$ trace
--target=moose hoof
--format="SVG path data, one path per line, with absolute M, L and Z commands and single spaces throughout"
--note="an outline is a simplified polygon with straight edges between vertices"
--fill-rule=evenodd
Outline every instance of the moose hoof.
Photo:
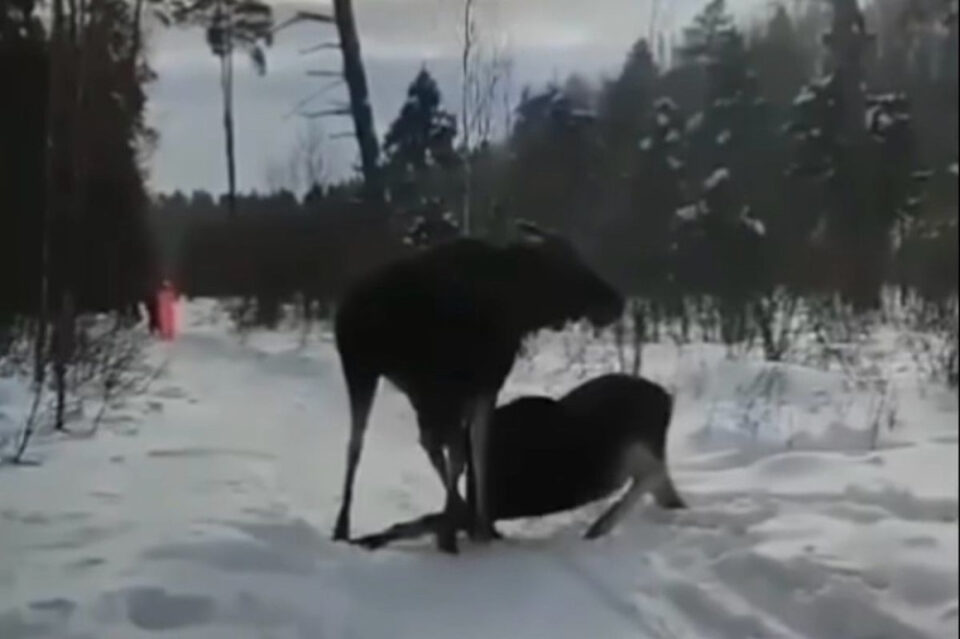
M 609 533 L 613 526 L 613 521 L 608 517 L 602 517 L 591 525 L 584 535 L 584 539 L 590 540 L 594 540 L 604 536 Z
M 378 550 L 384 546 L 386 542 L 377 537 L 366 537 L 351 541 L 351 543 L 364 549 L 370 551 Z
M 503 539 L 503 535 L 491 524 L 489 525 L 476 527 L 470 530 L 470 537 L 472 541 L 479 543 L 490 543 L 491 541 Z
M 335 529 L 332 537 L 333 541 L 349 541 L 349 527 L 345 525 L 338 523 Z
M 446 554 L 453 555 L 459 555 L 459 550 L 456 542 L 442 542 L 438 542 L 438 550 Z
M 676 498 L 675 500 L 671 500 L 666 502 L 662 505 L 663 508 L 669 510 L 679 510 L 688 509 L 689 507 L 682 499 Z
M 443 532 L 437 536 L 437 549 L 447 554 L 455 555 L 459 554 L 458 546 L 455 533 L 451 531 L 447 532 Z

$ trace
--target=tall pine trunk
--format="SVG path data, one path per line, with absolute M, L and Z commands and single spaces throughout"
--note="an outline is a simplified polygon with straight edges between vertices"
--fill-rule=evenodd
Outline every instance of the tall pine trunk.
M 472 169 L 471 158 L 471 136 L 473 109 L 471 102 L 472 94 L 471 60 L 473 51 L 474 22 L 473 17 L 473 0 L 465 0 L 463 14 L 463 20 L 464 38 L 461 61 L 462 84 L 461 89 L 462 136 L 463 146 L 463 180 L 464 190 L 463 194 L 462 231 L 463 235 L 470 235 L 471 226 Z
M 370 101 L 365 70 L 363 64 L 359 39 L 351 0 L 333 0 L 334 11 L 343 59 L 343 71 L 349 94 L 352 118 L 360 151 L 366 198 L 370 203 L 381 204 L 384 200 L 384 189 L 379 162 L 379 148 Z
M 221 81 L 223 100 L 223 122 L 225 138 L 225 150 L 227 166 L 228 188 L 227 198 L 228 208 L 228 214 L 231 219 L 236 218 L 236 180 L 233 105 L 233 84 L 232 45 L 228 43 L 228 48 L 226 54 L 220 56 L 221 66 Z
M 42 393 L 46 378 L 47 348 L 49 323 L 52 268 L 52 238 L 61 205 L 60 191 L 61 166 L 58 160 L 62 152 L 63 134 L 63 116 L 62 93 L 64 77 L 62 48 L 63 44 L 64 17 L 63 0 L 53 0 L 52 17 L 48 53 L 48 70 L 45 164 L 45 199 L 41 219 L 41 257 L 40 296 L 38 301 L 37 324 L 34 347 L 34 381 L 37 394 Z

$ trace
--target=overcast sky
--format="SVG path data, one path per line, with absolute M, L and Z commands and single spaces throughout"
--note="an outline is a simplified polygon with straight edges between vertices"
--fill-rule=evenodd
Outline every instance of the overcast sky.
M 576 72 L 591 78 L 615 74 L 632 42 L 649 32 L 652 0 L 477 0 L 479 28 L 484 44 L 506 50 L 514 64 L 513 83 L 517 93 L 523 85 L 540 85 Z M 149 118 L 160 134 L 160 144 L 149 163 L 150 184 L 157 191 L 205 189 L 218 192 L 225 190 L 226 181 L 217 61 L 208 51 L 201 31 L 157 29 L 150 35 L 150 60 L 159 77 L 149 88 Z M 378 132 L 382 133 L 401 106 L 407 84 L 424 64 L 439 81 L 448 109 L 458 110 L 462 0 L 354 0 Z M 311 124 L 303 118 L 289 115 L 299 101 L 317 90 L 326 81 L 305 75 L 310 68 L 340 69 L 340 59 L 337 50 L 302 56 L 301 49 L 336 36 L 333 28 L 317 24 L 284 30 L 268 53 L 268 74 L 259 78 L 245 60 L 238 60 L 236 79 L 236 112 L 238 188 L 242 191 L 266 188 L 268 165 L 288 156 L 297 136 Z M 350 172 L 357 155 L 355 142 L 348 138 L 330 140 L 329 136 L 353 130 L 348 118 L 321 120 L 325 140 L 324 151 L 330 176 L 338 178 Z M 660 0 L 659 24 L 668 29 L 680 27 L 704 4 L 704 0 Z M 274 3 L 276 15 L 281 19 L 296 7 L 320 9 L 329 5 L 320 0 L 315 3 Z M 329 100 L 346 98 L 339 88 L 312 104 L 318 108 L 329 106 Z M 763 6 L 764 0 L 731 0 L 732 7 Z

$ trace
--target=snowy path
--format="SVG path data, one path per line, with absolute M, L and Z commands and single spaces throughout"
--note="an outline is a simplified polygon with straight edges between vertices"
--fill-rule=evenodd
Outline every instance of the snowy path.
M 584 524 L 596 510 L 507 527 L 513 538 L 482 549 L 466 543 L 456 559 L 436 554 L 429 540 L 372 554 L 328 541 L 339 498 L 347 418 L 336 355 L 328 343 L 299 351 L 279 335 L 258 337 L 245 346 L 217 326 L 193 326 L 166 352 L 171 366 L 147 397 L 127 405 L 94 439 L 38 443 L 39 468 L 0 469 L 0 638 L 92 638 L 198 637 L 418 638 L 719 638 L 904 639 L 957 636 L 957 447 L 956 398 L 905 402 L 906 435 L 875 450 L 811 445 L 747 454 L 738 445 L 704 445 L 704 423 L 712 420 L 706 399 L 683 398 L 691 380 L 676 376 L 681 393 L 672 447 L 678 485 L 694 506 L 690 512 L 668 515 L 651 506 L 638 509 L 612 537 L 591 544 L 578 539 Z M 417 445 L 411 412 L 395 390 L 382 388 L 358 477 L 354 532 L 369 531 L 438 506 L 441 490 Z M 818 414 L 801 400 L 818 393 L 803 387 L 788 397 L 808 415 Z M 519 371 L 512 390 L 530 390 L 539 381 Z M 722 388 L 704 391 L 715 409 Z M 910 414 L 925 422 L 911 431 Z

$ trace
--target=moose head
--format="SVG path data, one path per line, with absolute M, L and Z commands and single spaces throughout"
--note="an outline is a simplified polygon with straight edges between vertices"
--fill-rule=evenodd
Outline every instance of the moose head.
M 621 317 L 625 304 L 623 296 L 588 266 L 570 241 L 560 235 L 543 229 L 529 221 L 519 221 L 517 225 L 518 239 L 504 249 L 508 255 L 506 271 L 502 275 L 512 298 L 512 305 L 524 330 L 534 330 L 547 327 L 557 328 L 570 321 L 586 319 L 598 327 L 607 326 Z

